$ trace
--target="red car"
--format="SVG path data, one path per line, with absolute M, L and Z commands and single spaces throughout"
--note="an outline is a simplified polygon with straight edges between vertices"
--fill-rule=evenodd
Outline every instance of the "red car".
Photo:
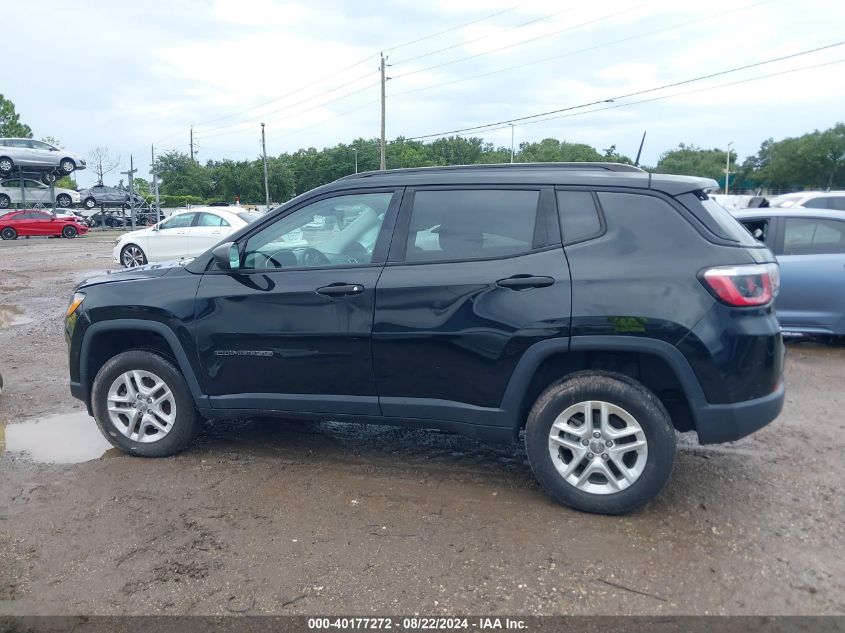
M 23 210 L 19 211 L 13 211 L 0 216 L 0 236 L 4 240 L 13 240 L 20 236 L 58 236 L 68 238 L 72 238 L 88 232 L 88 227 L 71 217 L 56 217 L 47 212 L 36 210 Z

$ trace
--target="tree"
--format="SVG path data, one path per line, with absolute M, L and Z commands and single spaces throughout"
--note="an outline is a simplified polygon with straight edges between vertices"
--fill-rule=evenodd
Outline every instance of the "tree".
M 102 185 L 104 176 L 118 167 L 120 163 L 120 156 L 112 157 L 109 152 L 108 148 L 98 146 L 90 151 L 88 157 L 88 161 L 92 168 L 98 179 L 98 184 Z
M 698 176 L 710 178 L 717 180 L 721 178 L 723 184 L 727 157 L 727 151 L 716 148 L 708 150 L 692 145 L 687 145 L 680 143 L 677 148 L 663 152 L 654 171 L 661 173 Z M 731 150 L 731 163 L 735 164 L 737 160 L 737 154 Z
M 0 137 L 15 137 L 32 138 L 32 130 L 28 125 L 21 123 L 19 115 L 16 111 L 13 103 L 0 94 Z

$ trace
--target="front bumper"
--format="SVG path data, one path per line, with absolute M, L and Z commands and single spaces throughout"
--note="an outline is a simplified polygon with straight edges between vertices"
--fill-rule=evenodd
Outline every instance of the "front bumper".
M 753 433 L 773 421 L 781 412 L 785 398 L 785 386 L 782 378 L 777 387 L 771 394 L 750 400 L 727 404 L 708 404 L 698 409 L 696 424 L 699 443 L 704 444 L 720 443 L 734 441 Z

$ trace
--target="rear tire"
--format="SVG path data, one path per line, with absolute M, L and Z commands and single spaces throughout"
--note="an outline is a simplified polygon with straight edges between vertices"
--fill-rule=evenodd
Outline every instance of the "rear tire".
M 73 238 L 77 237 L 78 233 L 77 229 L 73 226 L 68 226 L 63 227 L 62 232 L 62 237 L 69 239 L 73 239 Z
M 83 202 L 84 207 L 89 210 L 94 209 L 96 205 L 96 200 L 92 197 L 87 197 Z
M 66 158 L 61 160 L 59 167 L 61 172 L 66 175 L 71 174 L 75 169 L 75 165 L 74 161 L 68 158 Z
M 6 227 L 0 231 L 0 237 L 4 240 L 12 240 L 17 239 L 18 236 L 16 230 L 10 227 Z
M 0 209 L 6 209 L 10 207 L 11 205 L 11 200 L 9 196 L 5 194 L 0 194 Z
M 196 412 L 194 402 L 184 377 L 174 365 L 157 354 L 140 350 L 131 350 L 113 357 L 98 372 L 92 387 L 92 406 L 97 424 L 106 439 L 114 446 L 128 454 L 149 457 L 162 457 L 174 455 L 188 447 L 201 427 L 201 420 Z M 161 399 L 161 406 L 155 403 Z
M 655 395 L 640 383 L 627 377 L 609 373 L 589 371 L 575 374 L 550 386 L 539 397 L 529 413 L 525 434 L 526 451 L 531 468 L 543 488 L 558 502 L 582 511 L 606 514 L 622 514 L 641 507 L 658 495 L 670 477 L 675 455 L 675 433 L 666 409 Z

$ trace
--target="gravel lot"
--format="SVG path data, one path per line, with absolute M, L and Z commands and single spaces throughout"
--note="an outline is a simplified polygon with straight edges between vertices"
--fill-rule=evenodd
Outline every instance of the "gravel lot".
M 553 504 L 534 483 L 521 447 L 495 447 L 446 433 L 325 422 L 320 424 L 256 420 L 209 424 L 194 448 L 174 458 L 147 460 L 103 451 L 92 422 L 69 393 L 61 318 L 73 286 L 87 274 L 112 267 L 110 235 L 96 233 L 76 240 L 21 239 L 0 244 L 0 370 L 7 385 L 0 399 L 0 510 L 0 614 L 162 614 L 295 613 L 396 614 L 401 613 L 598 614 L 845 614 L 845 564 L 841 544 L 845 471 L 845 347 L 800 341 L 788 345 L 788 402 L 780 419 L 750 438 L 725 446 L 701 447 L 684 435 L 671 482 L 657 501 L 635 514 L 615 518 L 582 514 Z M 39 449 L 26 453 L 13 450 L 25 430 L 40 429 Z M 39 462 L 74 448 L 94 454 L 76 464 Z M 54 414 L 65 415 L 34 424 L 30 421 Z

